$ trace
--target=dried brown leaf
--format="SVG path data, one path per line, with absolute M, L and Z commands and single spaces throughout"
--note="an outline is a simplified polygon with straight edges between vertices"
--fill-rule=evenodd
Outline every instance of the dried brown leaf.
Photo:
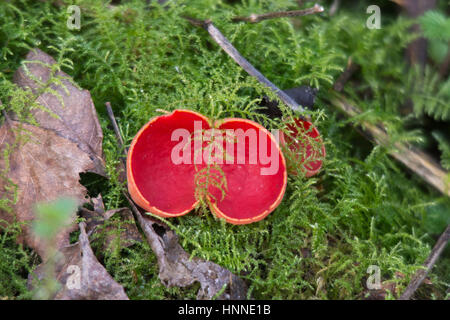
M 34 219 L 34 205 L 39 202 L 47 202 L 52 201 L 62 196 L 72 197 L 76 199 L 80 205 L 85 202 L 86 190 L 79 182 L 79 173 L 92 169 L 94 164 L 87 154 L 79 149 L 76 144 L 64 138 L 49 130 L 13 121 L 9 121 L 0 127 L 0 153 L 8 146 L 16 145 L 9 159 L 9 169 L 5 175 L 17 186 L 18 193 L 16 202 L 12 208 L 12 213 L 0 211 L 0 218 L 9 223 L 16 221 L 21 222 L 29 222 Z M 25 225 L 20 241 L 24 241 L 42 257 L 45 257 L 46 248 L 42 242 L 32 234 L 29 225 Z M 62 247 L 69 244 L 69 235 L 71 227 L 61 232 L 57 238 L 57 247 Z M 0 179 L 0 193 L 5 191 L 5 179 Z M 6 164 L 3 158 L 0 158 L 0 168 L 5 168 Z
M 67 74 L 61 71 L 52 71 L 52 67 L 56 62 L 52 57 L 39 49 L 33 49 L 27 55 L 23 66 L 18 69 L 14 76 L 14 82 L 24 89 L 30 89 L 35 94 L 40 94 L 37 99 L 38 103 L 43 106 L 46 110 L 36 108 L 32 110 L 33 116 L 41 127 L 55 131 L 57 134 L 77 144 L 79 148 L 90 156 L 95 165 L 90 171 L 104 175 L 104 162 L 102 156 L 102 142 L 103 136 L 102 131 L 92 99 L 89 91 L 78 88 Z M 61 83 L 52 81 L 56 77 Z
M 129 300 L 122 286 L 115 281 L 98 261 L 94 254 L 90 245 L 85 223 L 79 223 L 80 231 L 79 241 L 75 244 L 60 249 L 61 257 L 56 265 L 56 278 L 62 287 L 56 294 L 54 299 L 59 300 Z M 38 281 L 42 280 L 45 274 L 46 264 L 41 264 L 29 275 L 28 284 L 30 289 L 33 289 L 33 285 Z
M 182 248 L 178 241 L 178 237 L 176 233 L 163 224 L 159 222 L 143 216 L 134 205 L 133 210 L 149 244 L 157 257 L 159 268 L 159 277 L 161 281 L 166 287 L 170 287 L 174 286 L 183 287 L 189 286 L 195 282 L 199 282 L 201 287 L 197 295 L 197 299 L 213 299 L 211 298 L 238 300 L 246 299 L 247 286 L 244 281 L 225 268 L 212 262 L 195 257 L 191 258 L 189 254 Z M 222 288 L 227 288 L 221 295 Z
M 103 249 L 110 249 L 114 250 L 116 246 L 119 242 L 121 247 L 128 247 L 132 245 L 137 241 L 138 242 L 142 241 L 141 235 L 134 221 L 133 214 L 129 208 L 122 208 L 105 211 L 105 209 L 101 194 L 96 198 L 91 199 L 94 207 L 94 211 L 83 208 L 81 211 L 81 215 L 86 221 L 87 226 L 86 228 L 88 235 L 96 232 L 97 227 L 104 225 L 112 216 L 119 216 L 120 230 L 120 234 L 116 233 L 117 229 L 117 225 L 110 224 L 105 226 L 102 230 L 106 235 L 103 245 Z

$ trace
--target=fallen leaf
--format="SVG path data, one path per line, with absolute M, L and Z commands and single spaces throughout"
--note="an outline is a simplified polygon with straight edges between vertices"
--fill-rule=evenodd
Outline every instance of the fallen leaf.
M 62 287 L 56 294 L 54 300 L 129 300 L 122 286 L 115 281 L 98 261 L 95 256 L 90 245 L 88 236 L 86 232 L 86 224 L 83 222 L 79 224 L 80 232 L 78 243 L 61 248 L 60 253 L 63 255 L 56 265 L 56 278 Z M 28 281 L 28 286 L 31 291 L 38 280 L 42 280 L 45 274 L 46 265 L 43 263 L 36 268 L 29 276 Z
M 103 248 L 104 250 L 108 249 L 115 250 L 114 246 L 119 242 L 121 247 L 128 247 L 137 242 L 143 241 L 141 235 L 134 221 L 133 214 L 129 208 L 122 208 L 105 211 L 103 200 L 101 194 L 97 197 L 91 199 L 94 207 L 94 211 L 83 208 L 81 210 L 81 217 L 85 218 L 87 226 L 86 229 L 88 234 L 94 233 L 98 226 L 102 226 L 112 217 L 116 215 L 120 217 L 120 235 L 116 233 L 117 229 L 117 225 L 106 225 L 102 230 L 102 232 L 106 233 L 106 239 L 104 239 Z
M 0 211 L 0 218 L 9 223 L 16 221 L 21 222 L 29 222 L 34 219 L 34 205 L 39 202 L 49 202 L 63 196 L 76 198 L 79 206 L 86 201 L 86 188 L 79 183 L 79 173 L 92 169 L 94 164 L 87 154 L 78 148 L 76 144 L 58 135 L 53 131 L 14 121 L 10 121 L 0 126 L 0 152 L 3 152 L 4 148 L 16 144 L 9 159 L 9 169 L 5 176 L 17 186 L 17 200 L 12 207 L 12 213 Z M 24 241 L 42 257 L 44 257 L 46 249 L 43 242 L 34 236 L 29 225 L 25 225 L 19 241 Z M 62 247 L 69 244 L 69 234 L 73 228 L 67 228 L 57 235 L 57 247 Z M 6 190 L 5 179 L 0 179 L 0 195 Z M 3 156 L 0 160 L 0 168 L 7 168 Z
M 56 62 L 52 57 L 39 49 L 33 49 L 27 55 L 22 67 L 19 68 L 14 75 L 14 82 L 24 89 L 30 89 L 34 94 L 38 94 L 43 91 L 37 98 L 37 102 L 48 110 L 36 108 L 31 111 L 34 117 L 41 127 L 55 131 L 57 134 L 77 144 L 80 149 L 88 154 L 95 165 L 90 171 L 103 175 L 105 175 L 104 168 L 104 161 L 102 155 L 102 142 L 103 136 L 102 131 L 92 99 L 89 91 L 80 89 L 67 74 L 61 71 L 53 71 L 52 68 Z M 58 78 L 57 82 L 51 81 Z M 14 114 L 10 116 L 14 119 Z
M 136 217 L 146 237 L 148 242 L 157 258 L 159 269 L 159 277 L 161 281 L 166 287 L 170 287 L 174 286 L 183 287 L 189 286 L 195 282 L 199 282 L 201 287 L 197 295 L 197 299 L 210 299 L 215 298 L 222 299 L 241 300 L 246 299 L 247 286 L 243 280 L 226 269 L 212 262 L 195 257 L 191 258 L 189 254 L 182 248 L 178 241 L 178 236 L 164 224 L 143 216 L 136 207 L 130 202 L 136 215 Z M 220 291 L 226 288 L 222 294 Z
M 385 300 L 389 293 L 391 293 L 394 297 L 397 295 L 396 284 L 393 282 L 388 282 L 386 281 L 381 283 L 381 289 L 365 290 L 365 296 L 366 294 L 365 300 Z
M 17 188 L 17 198 L 10 213 L 0 210 L 0 218 L 8 222 L 28 222 L 34 219 L 33 206 L 38 202 L 48 202 L 62 196 L 75 198 L 79 206 L 86 201 L 86 190 L 79 182 L 79 173 L 88 171 L 103 174 L 104 170 L 102 155 L 102 132 L 92 100 L 88 91 L 79 89 L 65 73 L 55 68 L 55 59 L 38 49 L 34 49 L 29 52 L 23 65 L 14 75 L 15 82 L 24 89 L 29 88 L 35 95 L 39 94 L 37 101 L 48 110 L 35 109 L 31 111 L 40 127 L 9 120 L 0 127 L 0 151 L 4 151 L 11 146 L 11 153 L 9 159 L 0 158 L 0 168 L 6 169 L 0 183 L 0 195 L 5 194 L 11 186 L 10 181 Z M 24 241 L 44 259 L 46 249 L 43 243 L 32 234 L 28 225 L 25 225 L 20 241 Z M 56 244 L 57 248 L 67 245 L 69 241 L 69 232 L 76 226 L 72 224 L 72 228 L 67 228 L 58 235 Z

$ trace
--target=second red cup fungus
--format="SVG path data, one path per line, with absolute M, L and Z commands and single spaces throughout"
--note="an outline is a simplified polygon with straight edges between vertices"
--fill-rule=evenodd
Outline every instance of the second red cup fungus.
M 304 173 L 306 177 L 310 177 L 318 173 L 322 167 L 323 161 L 326 155 L 326 150 L 319 132 L 310 122 L 301 118 L 295 118 L 293 121 L 288 123 L 286 132 L 280 134 L 280 144 L 285 147 L 284 151 L 287 159 L 289 173 L 294 175 L 300 170 Z

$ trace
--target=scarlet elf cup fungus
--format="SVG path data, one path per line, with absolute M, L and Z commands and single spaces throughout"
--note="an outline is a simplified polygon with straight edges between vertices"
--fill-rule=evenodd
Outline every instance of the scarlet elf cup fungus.
M 280 138 L 280 144 L 285 147 L 284 151 L 287 159 L 289 173 L 296 175 L 298 169 L 304 172 L 306 177 L 310 177 L 318 173 L 322 166 L 323 160 L 326 155 L 326 150 L 319 132 L 316 127 L 314 127 L 312 123 L 302 118 L 295 118 L 286 125 L 287 129 L 285 133 L 281 133 Z
M 201 114 L 187 110 L 176 110 L 170 114 L 159 116 L 152 119 L 140 130 L 133 140 L 128 153 L 127 166 L 128 189 L 133 200 L 142 208 L 161 217 L 177 217 L 188 213 L 202 201 L 206 201 L 214 214 L 232 224 L 246 224 L 262 220 L 279 205 L 286 189 L 287 175 L 285 159 L 274 136 L 262 126 L 250 120 L 231 118 L 213 122 Z

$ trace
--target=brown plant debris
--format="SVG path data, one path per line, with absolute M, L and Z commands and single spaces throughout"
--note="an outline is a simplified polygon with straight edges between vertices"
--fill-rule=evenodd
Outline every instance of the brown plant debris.
M 59 136 L 53 131 L 41 128 L 11 120 L 0 127 L 0 153 L 11 146 L 12 152 L 9 159 L 9 168 L 6 173 L 6 179 L 0 179 L 0 194 L 5 195 L 9 179 L 17 188 L 17 200 L 13 206 L 11 212 L 0 211 L 0 218 L 9 223 L 16 221 L 27 223 L 35 218 L 34 205 L 39 202 L 46 202 L 54 200 L 62 196 L 72 197 L 76 199 L 80 205 L 86 201 L 86 188 L 79 183 L 79 173 L 90 170 L 95 166 L 93 162 L 86 153 L 79 149 L 75 143 Z M 24 225 L 22 235 L 19 241 L 23 241 L 37 252 L 41 257 L 45 256 L 46 249 L 44 243 L 35 237 L 32 233 L 29 225 Z M 57 236 L 57 247 L 62 247 L 69 244 L 69 234 L 72 228 L 67 228 Z M 0 168 L 5 169 L 7 165 L 3 156 L 0 160 Z
M 86 224 L 83 222 L 79 224 L 80 234 L 79 241 L 75 244 L 64 247 L 60 251 L 61 256 L 56 265 L 56 279 L 61 285 L 60 289 L 53 298 L 56 300 L 129 300 L 123 287 L 114 280 L 96 258 L 90 246 L 89 239 L 86 230 Z M 28 283 L 30 291 L 36 283 L 43 279 L 45 272 L 45 264 L 40 264 L 29 276 Z
M 247 286 L 243 280 L 226 269 L 212 262 L 195 257 L 191 258 L 189 254 L 182 248 L 178 241 L 178 237 L 175 232 L 171 230 L 165 225 L 155 220 L 143 216 L 134 204 L 130 202 L 137 220 L 143 231 L 149 244 L 157 257 L 159 268 L 159 277 L 162 283 L 167 287 L 177 286 L 184 287 L 191 285 L 196 282 L 199 282 L 201 287 L 197 295 L 197 299 L 209 299 L 216 298 L 220 299 L 241 300 L 246 299 Z M 130 201 L 132 200 L 127 196 Z
M 9 223 L 15 222 L 24 223 L 23 233 L 19 240 L 31 247 L 45 260 L 45 244 L 36 238 L 30 231 L 28 224 L 34 217 L 34 205 L 39 202 L 48 202 L 64 196 L 76 199 L 79 206 L 85 203 L 87 191 L 79 182 L 79 173 L 88 171 L 99 173 L 104 173 L 102 154 L 102 132 L 95 109 L 88 91 L 79 89 L 72 81 L 69 76 L 56 68 L 56 60 L 39 49 L 34 49 L 29 52 L 23 65 L 14 75 L 15 82 L 22 88 L 31 90 L 44 109 L 36 108 L 31 111 L 39 127 L 11 120 L 17 117 L 13 114 L 7 115 L 7 120 L 0 128 L 0 151 L 9 156 L 0 158 L 0 168 L 3 176 L 0 182 L 0 195 L 12 197 L 14 188 L 17 193 L 9 211 L 0 211 L 0 218 Z M 56 246 L 60 248 L 69 244 L 69 233 L 75 227 L 72 223 L 72 227 L 64 229 L 57 237 Z
M 86 230 L 89 235 L 95 233 L 98 227 L 103 226 L 102 231 L 106 236 L 104 240 L 103 247 L 104 250 L 111 249 L 109 250 L 114 250 L 116 245 L 120 245 L 120 247 L 128 247 L 132 245 L 136 242 L 142 242 L 142 237 L 137 227 L 132 213 L 130 209 L 125 207 L 125 208 L 114 209 L 106 211 L 103 202 L 102 196 L 100 195 L 96 198 L 91 199 L 95 210 L 89 210 L 85 208 L 81 208 L 81 217 L 86 218 Z M 119 222 L 120 233 L 117 233 L 117 225 L 113 224 L 107 224 L 108 220 L 115 216 L 119 216 Z
M 92 99 L 89 91 L 80 89 L 67 74 L 59 70 L 53 70 L 56 62 L 51 56 L 38 49 L 33 49 L 27 54 L 26 59 L 14 75 L 14 82 L 20 87 L 24 89 L 29 89 L 37 96 L 37 102 L 46 109 L 42 109 L 36 108 L 31 111 L 38 124 L 43 128 L 49 129 L 54 131 L 59 135 L 77 144 L 80 149 L 88 154 L 93 161 L 95 165 L 90 171 L 104 175 L 104 162 L 102 156 L 102 142 L 103 136 L 102 131 Z
M 423 180 L 446 196 L 450 196 L 450 185 L 446 178 L 448 172 L 443 169 L 439 163 L 434 160 L 431 156 L 408 143 L 395 143 L 391 146 L 390 138 L 381 123 L 377 125 L 366 122 L 364 122 L 360 131 L 364 136 L 382 146 L 386 147 L 390 147 L 389 154 L 423 179 Z M 337 108 L 350 118 L 361 114 L 361 110 L 352 104 L 339 94 L 334 94 L 330 99 L 331 104 Z
M 432 269 L 439 257 L 450 240 L 450 226 L 449 224 L 439 238 L 429 255 L 424 264 L 424 268 L 417 271 L 411 280 L 408 286 L 405 290 L 400 297 L 400 300 L 409 300 L 422 283 L 425 282 L 426 278 L 428 274 Z

